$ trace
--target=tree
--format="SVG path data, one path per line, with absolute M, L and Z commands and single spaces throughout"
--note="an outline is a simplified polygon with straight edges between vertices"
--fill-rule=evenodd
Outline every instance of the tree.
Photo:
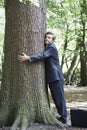
M 7 0 L 5 4 L 6 19 L 5 32 L 4 52 L 4 56 L 3 71 L 1 88 L 0 95 L 0 126 L 8 125 L 12 125 L 11 130 L 15 130 L 19 125 L 21 128 L 21 130 L 25 130 L 28 126 L 30 123 L 34 122 L 45 123 L 49 123 L 53 124 L 55 123 L 60 125 L 63 126 L 52 114 L 52 112 L 50 111 L 48 99 L 46 84 L 45 79 L 45 70 L 44 61 L 37 62 L 32 64 L 32 63 L 27 62 L 22 64 L 18 62 L 17 58 L 20 53 L 24 52 L 30 55 L 34 53 L 38 53 L 43 51 L 44 49 L 44 35 L 45 31 L 46 9 L 45 1 L 43 0 L 39 0 L 39 6 L 34 5 L 29 2 L 25 4 L 21 3 L 17 0 Z
M 76 68 L 77 67 L 75 67 L 78 55 L 78 52 L 79 48 L 78 43 L 75 49 L 74 54 L 76 51 L 76 53 L 72 59 L 72 61 L 70 65 L 70 67 L 67 73 L 66 80 L 67 85 L 68 84 L 72 84 L 72 80 L 71 80 L 74 72 Z
M 87 52 L 85 44 L 86 44 L 86 28 L 87 14 L 87 7 L 86 9 L 87 4 L 86 0 L 83 0 L 81 4 L 80 2 L 80 6 L 82 7 L 81 14 L 81 27 L 80 32 L 81 30 L 80 44 L 80 55 L 81 69 L 81 85 L 86 86 L 87 84 L 87 64 L 86 66 L 87 62 L 86 58 L 87 56 L 86 57 L 87 53 Z

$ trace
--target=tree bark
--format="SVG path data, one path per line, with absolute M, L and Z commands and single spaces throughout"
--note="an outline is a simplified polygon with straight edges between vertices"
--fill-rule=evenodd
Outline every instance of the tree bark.
M 0 126 L 8 125 L 12 125 L 11 130 L 16 130 L 16 128 L 20 126 L 21 130 L 25 130 L 28 126 L 29 124 L 33 122 L 57 124 L 63 127 L 63 126 L 52 114 L 50 110 L 49 105 L 47 91 L 45 79 L 45 70 L 44 61 L 41 61 L 33 63 L 26 62 L 24 63 L 19 63 L 18 58 L 17 60 L 18 55 L 22 53 L 23 52 L 27 53 L 29 55 L 36 53 L 40 53 L 40 52 L 44 51 L 44 35 L 45 31 L 46 15 L 46 8 L 45 1 L 43 0 L 39 0 L 39 6 L 32 5 L 29 1 L 27 4 L 21 3 L 17 0 L 7 0 L 5 5 L 6 15 L 5 37 L 4 52 L 4 53 L 3 74 L 0 95 L 0 104 L 1 102 L 0 111 Z

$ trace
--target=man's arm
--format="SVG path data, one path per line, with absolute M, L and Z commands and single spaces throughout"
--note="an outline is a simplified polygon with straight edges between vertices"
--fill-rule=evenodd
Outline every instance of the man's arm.
M 21 54 L 23 55 L 19 55 L 18 58 L 19 61 L 22 62 L 29 60 L 31 62 L 40 61 L 38 60 L 43 60 L 53 55 L 53 51 L 54 51 L 53 47 L 50 47 L 47 49 L 42 53 L 37 54 L 29 56 L 24 53 Z

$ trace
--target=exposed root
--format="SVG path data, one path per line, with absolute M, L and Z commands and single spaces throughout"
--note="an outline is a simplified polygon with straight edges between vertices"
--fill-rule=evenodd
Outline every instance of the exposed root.
M 56 117 L 52 115 L 54 114 L 52 114 L 51 111 L 49 115 L 45 115 L 44 119 L 46 123 L 54 125 L 54 124 L 60 126 L 58 127 L 64 128 L 64 127 L 63 123 L 62 123 L 55 118 Z
M 29 119 L 24 116 L 22 119 L 21 126 L 21 130 L 26 130 L 29 124 L 28 120 Z
M 56 118 L 52 113 L 50 110 L 51 109 L 44 108 L 46 109 L 42 110 L 41 111 L 39 114 L 39 118 L 35 120 L 38 122 L 48 124 L 54 125 L 58 125 L 59 127 L 64 128 L 63 122 L 62 124 L 59 120 L 56 119 Z
M 32 123 L 36 121 L 36 123 L 43 123 L 47 124 L 58 125 L 58 127 L 64 128 L 64 126 L 61 122 L 57 120 L 50 110 L 49 108 L 44 108 L 42 109 L 41 107 L 40 111 L 37 112 L 40 112 L 36 114 L 35 111 L 33 111 L 31 112 L 30 110 L 30 114 L 28 110 L 23 107 L 24 108 L 20 108 L 18 111 L 17 116 L 11 128 L 9 129 L 11 130 L 15 130 L 20 127 L 20 130 L 27 130 L 28 127 L 30 123 Z M 1 107 L 0 112 L 0 127 L 5 126 L 8 120 L 9 116 L 9 112 L 8 107 L 7 109 L 4 105 L 3 110 Z M 36 120 L 35 118 L 36 116 Z M 33 112 L 33 115 L 32 113 Z
M 18 115 L 15 121 L 10 130 L 16 130 L 19 126 L 20 128 L 20 130 L 27 130 L 28 127 L 30 122 L 29 123 L 30 118 L 29 120 L 29 113 L 28 115 L 24 114 L 26 115 L 21 115 L 20 113 L 19 117 Z M 43 116 L 41 115 L 40 114 L 42 121 L 41 122 L 39 121 L 41 123 L 50 124 L 54 125 L 58 125 L 58 127 L 64 128 L 64 125 L 59 121 L 55 118 L 51 112 L 52 111 L 47 112 L 50 114 L 45 114 L 44 112 Z M 38 121 L 38 120 L 37 119 L 37 121 Z
M 17 116 L 17 117 L 12 126 L 10 129 L 11 130 L 16 130 L 19 126 L 21 130 L 26 130 L 29 124 L 28 115 L 21 115 Z
M 20 116 L 18 116 L 15 121 L 11 128 L 9 129 L 12 130 L 16 130 L 17 128 L 20 124 Z

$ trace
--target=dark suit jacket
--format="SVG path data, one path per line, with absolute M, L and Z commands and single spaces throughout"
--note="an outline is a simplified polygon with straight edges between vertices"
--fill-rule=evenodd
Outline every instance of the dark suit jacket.
M 55 44 L 51 43 L 53 44 L 49 44 L 43 53 L 32 55 L 30 57 L 30 62 L 36 62 L 34 61 L 44 60 L 45 58 L 46 68 L 46 73 L 47 81 L 48 83 L 53 82 L 57 80 L 63 80 L 63 76 L 59 62 L 58 52 L 56 47 Z

